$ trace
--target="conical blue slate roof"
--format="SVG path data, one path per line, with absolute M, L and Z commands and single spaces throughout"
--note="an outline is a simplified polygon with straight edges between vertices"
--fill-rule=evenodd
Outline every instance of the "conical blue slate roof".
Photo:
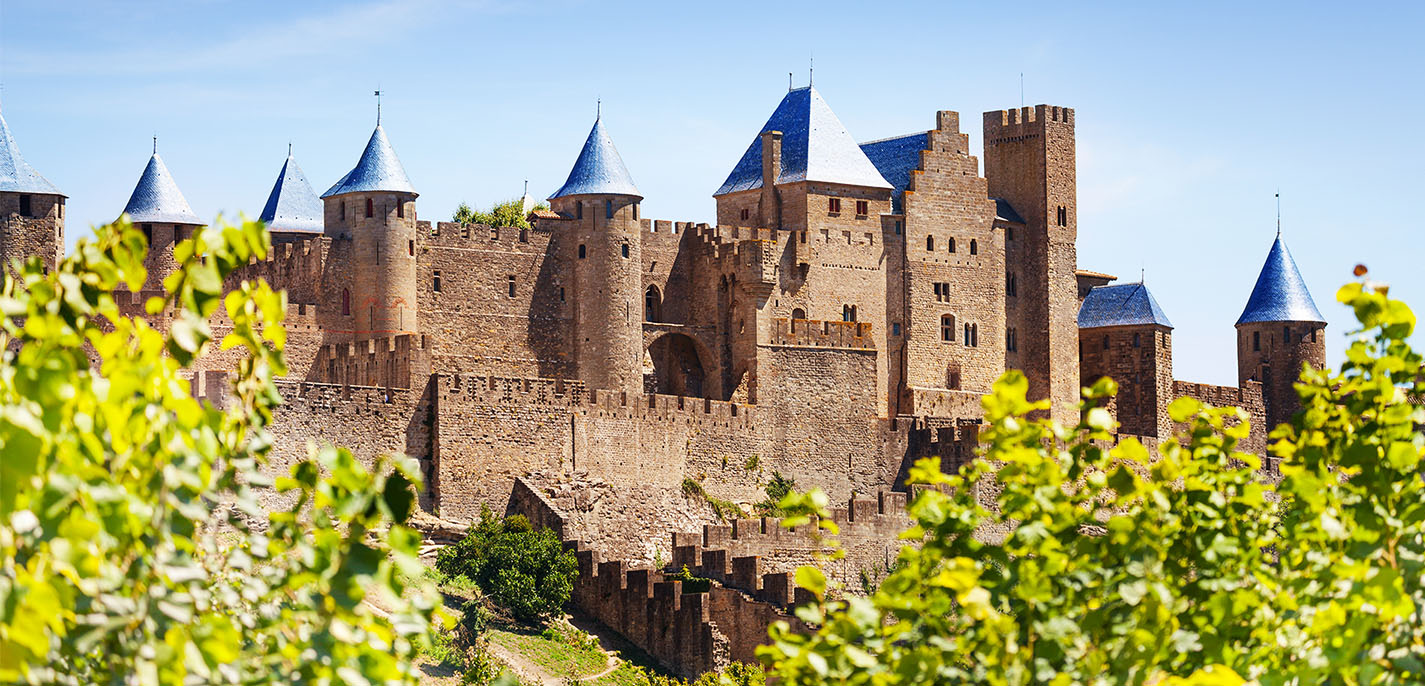
M 4 118 L 0 114 L 0 192 L 11 192 L 62 195 L 61 191 L 30 166 L 23 158 Z
M 777 183 L 816 181 L 889 189 L 893 188 L 854 140 L 815 88 L 808 87 L 789 91 L 714 196 L 760 188 L 762 184 L 761 149 L 761 131 L 775 130 L 782 132 L 781 170 Z
M 1140 325 L 1158 325 L 1172 328 L 1170 321 L 1149 290 L 1142 282 L 1094 287 L 1087 295 L 1078 314 L 1078 325 L 1080 329 L 1115 326 Z
M 203 223 L 191 209 L 160 157 L 155 151 L 151 157 L 124 210 L 132 222 L 138 223 L 145 222 L 202 225 Z
M 565 183 L 549 199 L 575 195 L 594 194 L 610 194 L 634 196 L 642 198 L 617 150 L 601 123 L 601 118 L 597 118 Z
M 325 198 L 337 195 L 356 192 L 389 191 L 417 194 L 387 138 L 382 127 L 378 123 L 363 153 L 356 166 L 346 175 L 320 197 Z
M 1317 308 L 1295 263 L 1284 243 L 1278 235 L 1271 248 L 1246 306 L 1236 325 L 1255 322 L 1293 321 L 1326 323 Z
M 271 230 L 320 232 L 324 230 L 324 207 L 290 152 L 260 216 Z

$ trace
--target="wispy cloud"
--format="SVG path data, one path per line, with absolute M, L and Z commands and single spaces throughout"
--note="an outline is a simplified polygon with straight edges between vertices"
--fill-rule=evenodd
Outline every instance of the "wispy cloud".
M 412 29 L 430 21 L 439 9 L 452 7 L 453 3 L 434 0 L 385 0 L 341 7 L 298 18 L 276 18 L 264 24 L 243 27 L 216 41 L 204 41 L 201 37 L 212 33 L 208 28 L 192 31 L 188 40 L 135 41 L 113 50 L 18 50 L 9 52 L 9 71 L 20 74 L 64 76 L 83 75 L 145 75 L 190 73 L 266 67 L 276 63 L 352 50 L 352 46 L 368 46 L 374 50 L 394 50 L 398 40 L 408 36 Z M 485 3 L 455 3 L 464 8 Z

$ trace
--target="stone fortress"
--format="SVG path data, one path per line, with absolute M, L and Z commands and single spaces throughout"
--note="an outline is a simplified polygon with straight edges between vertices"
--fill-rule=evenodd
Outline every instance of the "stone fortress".
M 1007 368 L 1024 370 L 1033 397 L 1051 399 L 1055 418 L 1075 421 L 1080 387 L 1108 374 L 1121 384 L 1112 407 L 1121 434 L 1154 445 L 1174 430 L 1166 406 L 1179 395 L 1243 408 L 1253 419 L 1249 448 L 1264 449 L 1266 427 L 1288 419 L 1296 404 L 1292 383 L 1302 364 L 1324 365 L 1324 322 L 1279 236 L 1236 324 L 1239 385 L 1224 387 L 1179 381 L 1172 374 L 1172 324 L 1145 285 L 1078 268 L 1074 109 L 1044 105 L 983 114 L 983 167 L 971 152 L 957 112 L 935 112 L 930 130 L 858 144 L 815 88 L 788 91 L 716 192 L 716 226 L 643 218 L 640 194 L 601 119 L 597 119 L 565 182 L 524 229 L 418 220 L 417 193 L 379 121 L 353 169 L 318 197 L 289 153 L 261 215 L 272 231 L 275 250 L 234 278 L 263 278 L 288 292 L 288 375 L 275 431 L 274 469 L 306 454 L 308 441 L 333 441 L 366 456 L 395 451 L 420 460 L 427 478 L 422 507 L 445 521 L 469 522 L 486 506 L 555 527 L 581 558 L 576 603 L 674 669 L 688 675 L 751 654 L 795 595 L 787 576 L 821 547 L 806 531 L 784 531 L 771 519 L 720 520 L 703 499 L 756 503 L 774 472 L 848 505 L 836 510 L 850 554 L 831 572 L 851 586 L 893 562 L 904 517 L 907 469 L 918 458 L 938 455 L 949 469 L 972 456 L 981 417 L 979 398 Z M 62 256 L 65 195 L 25 163 L 0 117 L 0 258 Z M 148 292 L 173 268 L 172 246 L 201 225 L 155 149 L 124 211 L 150 239 Z M 232 359 L 216 354 L 194 376 L 194 390 L 221 404 Z M 656 560 L 718 580 L 708 593 L 685 594 L 648 564 Z M 137 315 L 148 293 L 118 294 Z

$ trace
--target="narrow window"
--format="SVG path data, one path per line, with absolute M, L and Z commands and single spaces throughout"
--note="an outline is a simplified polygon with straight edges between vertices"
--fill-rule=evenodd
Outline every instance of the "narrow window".
M 470 236 L 470 227 L 466 224 L 462 224 L 461 229 L 461 237 L 464 239 L 468 239 Z
M 793 309 L 791 317 L 795 320 L 803 320 L 807 319 L 805 309 L 800 308 Z
M 949 253 L 956 253 L 956 241 L 952 236 L 949 240 Z
M 926 243 L 926 251 L 934 251 L 934 236 L 927 236 Z M 953 238 L 952 241 L 953 246 Z
M 970 255 L 977 255 L 977 240 L 973 239 L 970 242 L 969 251 Z
M 851 305 L 843 305 L 843 322 L 855 322 L 855 307 Z
M 441 272 L 438 270 L 434 270 L 433 275 L 432 290 L 435 292 L 441 292 Z
M 635 203 L 632 208 L 633 219 L 638 221 L 639 217 L 640 207 L 638 203 Z
M 1311 342 L 1317 342 L 1317 331 L 1312 329 L 1311 334 Z
M 498 240 L 499 236 L 499 228 L 491 226 L 490 229 L 490 240 Z
M 1284 345 L 1290 344 L 1291 340 L 1290 330 L 1288 326 L 1283 326 L 1283 339 Z
M 605 200 L 606 219 L 612 219 L 614 216 L 614 208 L 612 200 Z
M 1064 205 L 1057 208 L 1057 220 L 1058 226 L 1065 227 L 1067 226 L 1067 209 Z
M 971 327 L 971 347 L 978 347 L 978 325 L 974 323 Z
M 507 291 L 508 297 L 515 298 L 515 288 L 516 290 L 515 276 L 509 275 L 507 278 Z
M 629 258 L 629 248 L 628 244 L 623 244 L 621 247 L 621 253 L 623 258 Z
M 947 314 L 941 316 L 941 334 L 943 342 L 954 342 L 955 323 L 953 315 Z
M 373 202 L 371 198 L 367 198 L 365 202 L 365 216 L 369 218 L 373 217 L 374 210 L 373 209 Z
M 645 321 L 652 322 L 657 322 L 661 321 L 661 298 L 657 286 L 650 285 L 645 293 Z
M 858 200 L 856 203 L 856 215 L 865 216 L 869 214 L 869 205 L 868 201 L 862 200 Z
M 1007 241 L 1014 241 L 1014 231 L 1013 227 L 1006 227 L 1006 237 Z
M 408 240 L 408 255 L 414 256 L 414 240 Z
M 899 322 L 892 322 L 892 335 L 898 337 L 901 335 L 901 326 Z
M 745 208 L 741 210 L 740 215 L 741 220 L 745 221 L 749 219 L 750 211 Z
M 146 244 L 152 245 L 152 232 L 153 234 L 152 224 L 142 224 L 141 228 L 144 235 Z
M 345 202 L 339 202 L 339 216 L 341 221 L 344 221 L 346 218 Z
M 894 222 L 894 230 L 896 235 L 901 235 L 902 231 L 902 223 L 899 219 Z
M 519 241 L 522 243 L 528 243 L 528 229 L 521 229 L 519 235 Z
M 1141 339 L 1139 333 L 1134 333 L 1133 338 L 1132 344 L 1135 349 L 1141 347 Z
M 32 207 L 31 206 L 31 195 L 20 195 L 19 200 L 19 215 L 27 217 L 31 216 Z
M 1102 345 L 1101 343 L 1102 350 L 1109 350 L 1109 337 L 1105 334 L 1102 338 Z
M 1009 272 L 1006 276 L 1006 294 L 1011 297 L 1016 295 L 1016 290 L 1015 275 Z
M 1253 335 L 1253 351 L 1261 351 L 1260 342 L 1260 332 L 1254 330 Z
M 561 286 L 559 290 L 559 297 L 561 302 L 565 302 L 565 289 Z
M 347 316 L 351 315 L 350 298 L 350 293 L 348 289 L 343 289 L 342 294 L 342 315 Z
M 578 259 L 586 259 L 586 247 L 583 243 L 578 246 Z
M 396 204 L 397 210 L 397 214 L 398 218 L 404 218 L 404 202 L 399 202 L 399 198 Z
M 971 327 L 969 323 L 963 323 L 963 341 L 966 346 L 969 346 L 971 343 Z
M 576 201 L 576 219 L 583 219 L 583 205 L 581 201 Z
M 831 198 L 828 200 L 829 212 L 832 214 L 839 214 L 841 211 L 841 202 L 839 198 Z

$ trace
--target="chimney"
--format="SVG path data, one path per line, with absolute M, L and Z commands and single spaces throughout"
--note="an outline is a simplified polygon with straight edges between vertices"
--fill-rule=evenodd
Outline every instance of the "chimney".
M 762 188 L 759 213 L 762 226 L 768 228 L 781 228 L 781 210 L 779 196 L 774 186 L 781 173 L 782 132 L 770 130 L 760 133 L 762 156 Z

